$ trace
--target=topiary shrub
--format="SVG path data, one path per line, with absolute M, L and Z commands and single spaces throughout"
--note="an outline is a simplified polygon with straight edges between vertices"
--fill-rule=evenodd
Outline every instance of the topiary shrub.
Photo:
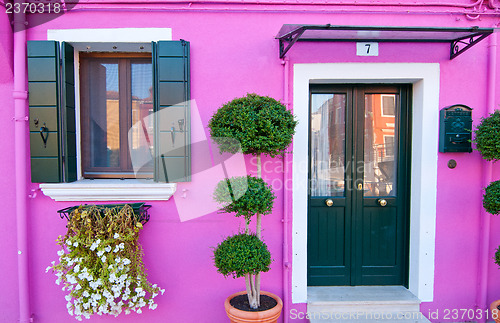
M 495 161 L 500 159 L 500 111 L 496 110 L 496 111 L 486 118 L 482 118 L 480 124 L 476 128 L 474 132 L 475 133 L 475 137 L 473 141 L 476 145 L 476 148 L 480 153 L 483 158 L 489 161 L 493 160 Z
M 262 179 L 247 175 L 248 176 L 236 177 L 222 180 L 217 185 L 214 192 L 214 200 L 225 207 L 220 210 L 225 213 L 235 213 L 235 217 L 244 216 L 248 224 L 253 215 L 259 213 L 263 215 L 272 213 L 273 204 L 276 197 L 272 191 L 272 187 Z
M 256 275 L 260 272 L 266 272 L 270 270 L 271 256 L 266 244 L 255 235 L 249 234 L 242 233 L 228 237 L 217 246 L 214 251 L 214 260 L 217 271 L 226 277 L 230 275 L 234 278 L 243 277 L 248 274 Z
M 499 267 L 500 265 L 500 246 L 496 249 L 495 256 L 493 258 L 495 262 Z
M 297 121 L 295 121 L 293 115 L 285 106 L 275 99 L 255 94 L 247 94 L 247 96 L 235 99 L 225 104 L 213 115 L 208 124 L 211 136 L 219 146 L 221 152 L 235 153 L 239 151 L 241 144 L 241 149 L 244 154 L 251 154 L 255 155 L 264 154 L 274 157 L 285 152 L 287 148 L 291 143 Z
M 275 197 L 270 186 L 261 179 L 261 154 L 275 157 L 284 153 L 291 142 L 297 123 L 293 115 L 285 106 L 275 99 L 248 93 L 246 97 L 234 99 L 220 107 L 210 120 L 208 125 L 212 139 L 219 145 L 220 152 L 236 153 L 240 151 L 246 154 L 251 154 L 257 156 L 257 178 L 251 176 L 227 179 L 220 182 L 214 193 L 215 200 L 220 203 L 222 212 L 226 212 L 245 217 L 245 234 L 250 232 L 249 225 L 250 219 L 254 214 L 256 218 L 255 236 L 251 238 L 242 237 L 241 239 L 256 239 L 260 241 L 262 234 L 262 215 L 271 213 Z M 250 242 L 242 242 L 242 247 L 235 247 L 236 243 L 228 237 L 215 251 L 214 258 L 227 262 L 226 266 L 216 261 L 216 266 L 222 274 L 227 275 L 232 272 L 235 277 L 240 277 L 244 274 L 247 293 L 250 308 L 257 309 L 260 305 L 260 292 L 261 280 L 260 271 L 269 271 L 270 256 L 266 258 L 265 266 L 261 262 L 261 268 L 254 267 L 250 270 L 246 269 L 234 269 L 248 257 L 252 259 L 258 255 L 250 251 L 247 246 Z M 219 249 L 224 250 L 225 259 L 221 259 L 217 254 Z M 260 252 L 258 257 L 265 257 Z M 232 246 L 226 248 L 226 244 Z
M 490 183 L 485 189 L 485 193 L 483 196 L 483 206 L 487 212 L 491 214 L 496 215 L 500 214 L 500 179 L 499 181 L 495 181 Z

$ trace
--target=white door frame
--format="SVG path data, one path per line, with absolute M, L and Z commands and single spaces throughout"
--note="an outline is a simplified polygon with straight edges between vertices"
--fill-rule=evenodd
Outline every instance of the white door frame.
M 293 83 L 293 108 L 299 122 L 296 129 L 293 146 L 293 217 L 292 228 L 293 232 L 292 295 L 292 303 L 307 303 L 307 199 L 308 177 L 308 151 L 309 133 L 308 129 L 309 111 L 309 85 L 313 83 L 330 83 L 335 84 L 358 83 L 400 83 L 413 84 L 412 112 L 411 163 L 410 237 L 409 258 L 409 290 L 422 301 L 433 301 L 437 178 L 437 157 L 438 145 L 440 69 L 438 63 L 316 63 L 312 64 L 294 64 Z

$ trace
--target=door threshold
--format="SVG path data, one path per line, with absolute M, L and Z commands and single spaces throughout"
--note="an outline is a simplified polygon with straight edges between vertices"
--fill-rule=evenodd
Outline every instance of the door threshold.
M 404 286 L 308 286 L 308 303 L 327 302 L 329 303 L 334 302 L 344 303 L 357 302 L 376 302 L 380 303 L 387 302 L 416 303 L 420 304 L 420 300 Z
M 431 323 L 420 311 L 420 300 L 406 288 L 402 286 L 331 286 L 321 287 L 308 287 L 308 296 L 307 309 L 308 317 L 311 323 L 371 323 L 375 322 L 392 323 L 398 322 L 419 323 Z

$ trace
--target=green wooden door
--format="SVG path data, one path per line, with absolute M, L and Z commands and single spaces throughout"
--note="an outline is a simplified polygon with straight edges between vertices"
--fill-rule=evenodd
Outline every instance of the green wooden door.
M 350 285 L 408 285 L 408 223 L 410 156 L 409 142 L 411 132 L 409 94 L 409 86 L 352 86 L 312 85 L 310 91 L 309 195 L 308 200 L 308 285 L 313 286 Z

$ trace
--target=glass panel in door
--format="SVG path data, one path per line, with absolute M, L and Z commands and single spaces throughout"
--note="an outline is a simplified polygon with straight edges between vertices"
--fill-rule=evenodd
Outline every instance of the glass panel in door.
M 345 136 L 346 94 L 327 94 L 315 93 L 311 95 L 311 133 L 310 144 L 311 160 L 310 165 L 311 197 L 319 196 L 340 197 L 345 195 Z
M 365 117 L 364 134 L 364 197 L 395 196 L 397 187 L 396 188 L 397 160 L 397 145 L 395 145 L 395 138 L 398 138 L 397 120 L 396 111 L 398 111 L 397 103 L 399 100 L 397 94 L 365 94 L 365 108 L 364 113 Z

